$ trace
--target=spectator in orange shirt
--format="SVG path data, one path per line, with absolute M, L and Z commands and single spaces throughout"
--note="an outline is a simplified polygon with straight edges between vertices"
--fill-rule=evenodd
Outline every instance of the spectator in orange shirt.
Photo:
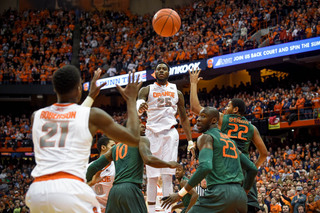
M 296 103 L 296 106 L 299 111 L 300 117 L 301 120 L 303 118 L 304 110 L 304 106 L 305 100 L 304 95 L 300 94 L 299 93 L 298 99 Z
M 281 207 L 279 203 L 277 203 L 275 198 L 272 198 L 271 200 L 270 209 L 270 213 L 281 213 Z

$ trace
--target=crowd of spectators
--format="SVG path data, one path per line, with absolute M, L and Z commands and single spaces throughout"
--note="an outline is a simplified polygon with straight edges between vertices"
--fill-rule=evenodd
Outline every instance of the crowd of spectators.
M 229 2 L 225 0 L 199 0 L 181 8 L 175 8 L 181 17 L 181 29 L 175 36 L 168 38 L 162 38 L 154 33 L 151 22 L 152 15 L 137 16 L 127 12 L 96 11 L 90 12 L 82 12 L 79 17 L 80 31 L 80 51 L 79 60 L 83 78 L 89 80 L 94 70 L 99 67 L 103 67 L 104 77 L 124 74 L 133 69 L 142 70 L 153 68 L 158 60 L 163 60 L 171 64 L 176 64 L 249 49 L 256 48 L 260 42 L 250 36 L 259 29 L 274 26 L 268 37 L 270 45 L 320 35 L 320 15 L 319 2 L 310 0 L 302 1 L 285 0 L 280 2 L 275 0 L 247 1 L 237 0 Z M 75 26 L 75 12 L 58 10 L 54 11 L 44 10 L 38 11 L 30 10 L 19 12 L 8 10 L 2 13 L 0 35 L 0 83 L 7 84 L 11 83 L 24 84 L 32 83 L 43 84 L 50 82 L 53 70 L 71 62 L 72 55 L 73 33 Z
M 0 213 L 28 213 L 29 211 L 25 203 L 25 195 L 33 179 L 30 174 L 34 166 L 35 166 L 33 158 L 6 158 L 2 157 L 0 165 Z
M 19 116 L 4 115 L 0 115 L 0 148 L 10 148 L 16 149 L 20 147 L 31 147 L 32 145 L 32 138 L 30 126 L 30 119 L 24 114 Z
M 137 16 L 127 13 L 105 11 L 83 12 L 81 19 L 81 45 L 80 57 L 81 69 L 85 76 L 90 76 L 97 67 L 103 67 L 106 77 L 124 74 L 133 69 L 141 70 L 153 68 L 158 60 L 163 60 L 171 64 L 175 64 L 233 52 L 256 48 L 260 42 L 250 37 L 256 30 L 270 26 L 275 26 L 270 38 L 270 44 L 291 41 L 320 35 L 320 13 L 318 1 L 263 1 L 242 1 L 238 0 L 229 2 L 223 0 L 217 1 L 209 0 L 195 1 L 192 5 L 176 9 L 182 20 L 180 31 L 174 36 L 169 38 L 162 38 L 153 31 L 151 22 L 152 16 L 148 14 L 143 16 Z M 286 36 L 281 30 L 285 30 Z M 282 35 L 279 39 L 277 34 Z
M 67 12 L 62 10 L 50 11 L 45 9 L 40 11 L 32 10 L 27 10 L 19 13 L 13 10 L 8 10 L 1 14 L 0 43 L 0 84 L 27 84 L 31 83 L 38 84 L 45 84 L 51 81 L 52 74 L 57 68 L 70 63 L 72 54 L 72 38 L 74 26 L 74 11 Z

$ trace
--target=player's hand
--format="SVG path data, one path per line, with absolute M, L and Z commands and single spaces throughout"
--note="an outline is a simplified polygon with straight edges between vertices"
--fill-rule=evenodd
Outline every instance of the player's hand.
M 169 207 L 174 203 L 180 200 L 182 198 L 177 194 L 179 193 L 173 193 L 175 194 L 170 194 L 167 199 L 165 199 L 161 205 L 161 207 L 166 209 L 167 208 Z
M 107 82 L 105 82 L 102 84 L 98 86 L 97 87 L 96 82 L 100 77 L 102 71 L 100 68 L 94 72 L 94 76 L 91 82 L 90 87 L 89 94 L 88 94 L 94 101 L 95 99 L 99 94 L 101 88 L 106 85 Z
M 100 175 L 102 171 L 101 169 L 100 171 L 99 171 L 93 176 L 91 181 L 91 185 L 93 185 L 101 181 L 102 179 L 100 176 Z
M 134 80 L 135 78 L 135 74 L 134 70 L 131 74 L 131 72 L 129 72 L 128 79 L 128 83 L 125 88 L 120 87 L 122 86 L 116 85 L 116 86 L 123 98 L 127 101 L 130 99 L 132 100 L 136 100 L 137 98 L 138 92 L 141 86 L 142 86 L 142 82 L 139 83 L 140 75 L 138 75 L 136 80 Z
M 169 168 L 173 168 L 171 169 L 175 168 L 182 167 L 180 164 L 174 161 L 169 161 L 168 164 L 169 164 Z
M 138 110 L 140 114 L 142 114 L 146 111 L 148 110 L 148 103 L 145 102 L 143 103 L 139 106 L 139 110 Z
M 196 84 L 202 79 L 204 78 L 200 77 L 199 78 L 200 71 L 201 73 L 201 69 L 200 68 L 196 68 L 198 69 L 196 70 L 195 71 L 193 67 L 192 71 L 188 70 L 190 78 L 190 83 L 193 84 L 193 83 Z

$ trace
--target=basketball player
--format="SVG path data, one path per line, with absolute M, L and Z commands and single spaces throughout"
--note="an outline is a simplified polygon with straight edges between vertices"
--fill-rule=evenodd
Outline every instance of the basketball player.
M 32 172 L 32 176 L 35 178 L 28 191 L 26 197 L 26 202 L 32 213 L 49 212 L 73 212 L 77 213 L 100 212 L 100 207 L 93 191 L 88 185 L 84 183 L 86 170 L 92 142 L 92 137 L 99 128 L 110 138 L 121 141 L 129 145 L 134 145 L 138 144 L 140 140 L 139 131 L 139 119 L 136 110 L 136 99 L 141 83 L 138 83 L 139 78 L 134 82 L 134 74 L 129 74 L 128 85 L 124 88 L 118 87 L 119 91 L 127 102 L 128 118 L 128 126 L 126 128 L 114 122 L 111 116 L 105 112 L 97 108 L 90 108 L 77 105 L 81 97 L 82 90 L 80 72 L 74 65 L 66 65 L 54 72 L 53 77 L 53 86 L 57 96 L 57 103 L 34 112 L 31 119 L 33 125 L 32 132 L 34 147 L 36 166 Z M 91 83 L 95 85 L 98 78 L 95 78 Z M 101 72 L 97 71 L 96 75 L 100 75 Z
M 259 156 L 255 164 L 258 169 L 266 159 L 267 155 L 267 150 L 265 145 L 259 133 L 258 129 L 247 120 L 244 116 L 246 106 L 243 100 L 235 98 L 228 103 L 224 114 L 219 112 L 220 117 L 218 125 L 219 129 L 224 133 L 228 135 L 228 137 L 235 141 L 237 146 L 241 152 L 245 154 L 249 159 L 249 148 L 251 140 L 255 146 L 258 150 Z M 190 100 L 191 110 L 197 114 L 203 109 L 200 104 L 198 99 L 197 92 L 197 84 L 200 79 L 199 76 L 201 70 L 192 71 L 192 73 L 189 69 L 190 81 L 191 85 L 190 94 Z M 259 207 L 257 199 L 257 190 L 255 184 L 248 194 L 248 213 L 254 212 L 255 213 Z
M 101 212 L 105 212 L 105 210 L 110 190 L 112 187 L 115 175 L 115 170 L 114 163 L 112 162 L 109 164 L 97 173 L 90 182 L 86 183 L 93 189 L 96 194 L 97 199 L 100 204 L 101 210 Z M 97 144 L 97 148 L 100 155 L 101 156 L 111 149 L 115 144 L 115 142 L 104 136 L 103 136 L 98 140 Z
M 181 165 L 174 161 L 165 162 L 154 156 L 152 154 L 150 150 L 150 144 L 147 137 L 143 136 L 145 128 L 143 124 L 140 124 L 141 133 L 142 137 L 138 146 L 128 146 L 122 143 L 119 143 L 89 166 L 86 177 L 88 182 L 90 182 L 94 174 L 98 172 L 102 168 L 107 165 L 112 161 L 114 162 L 116 171 L 115 180 L 111 189 L 106 209 L 106 213 L 147 213 L 147 209 L 141 189 L 141 185 L 143 181 L 144 162 L 147 165 L 158 168 L 163 168 L 167 167 L 175 169 Z
M 183 208 L 183 211 L 182 209 L 181 213 L 185 213 L 189 211 L 191 207 L 195 204 L 198 198 L 198 195 L 196 191 L 192 188 L 183 198 L 182 196 L 182 202 L 172 207 L 172 210 L 179 208 Z M 178 179 L 179 183 L 179 189 L 182 189 L 188 181 L 189 179 L 185 177 L 185 172 L 186 172 L 184 167 L 178 167 L 176 170 L 175 177 Z
M 169 195 L 171 196 L 163 202 L 163 207 L 166 207 L 179 200 L 187 194 L 191 189 L 199 184 L 202 179 L 206 178 L 207 184 L 207 189 L 204 194 L 204 196 L 199 197 L 196 203 L 189 212 L 190 213 L 222 212 L 227 213 L 247 213 L 247 199 L 246 192 L 248 192 L 252 186 L 258 170 L 254 164 L 245 155 L 241 153 L 232 140 L 218 129 L 219 114 L 218 110 L 212 107 L 206 107 L 200 111 L 197 121 L 198 132 L 203 133 L 197 140 L 197 146 L 200 150 L 199 157 L 199 165 L 196 171 L 188 182 L 178 193 Z M 241 167 L 247 170 L 247 176 L 245 179 Z M 243 189 L 241 185 L 244 180 Z
M 184 96 L 176 87 L 176 85 L 168 82 L 169 72 L 169 65 L 163 62 L 159 62 L 155 68 L 156 83 L 140 89 L 138 97 L 137 106 L 138 114 L 142 114 L 147 110 L 147 116 L 146 135 L 150 141 L 151 147 L 150 149 L 153 155 L 165 161 L 176 161 L 178 152 L 179 135 L 177 131 L 174 127 L 177 123 L 175 115 L 178 111 L 183 129 L 190 144 L 193 144 L 192 139 L 189 120 L 188 120 L 184 104 Z M 147 197 L 149 213 L 154 213 L 157 193 L 157 179 L 161 176 L 163 184 L 162 190 L 163 192 L 163 196 L 167 196 L 173 192 L 172 175 L 175 174 L 175 170 L 166 168 L 162 169 L 158 169 L 146 166 L 148 180 L 147 185 Z

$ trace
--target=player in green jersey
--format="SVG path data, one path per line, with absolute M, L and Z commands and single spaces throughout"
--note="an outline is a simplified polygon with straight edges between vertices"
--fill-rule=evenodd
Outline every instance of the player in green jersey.
M 251 141 L 258 150 L 259 156 L 255 164 L 258 169 L 266 159 L 267 155 L 267 150 L 265 145 L 263 141 L 257 128 L 253 125 L 244 117 L 246 106 L 243 100 L 235 98 L 228 103 L 224 114 L 219 112 L 220 119 L 218 125 L 219 129 L 224 133 L 228 135 L 231 139 L 235 141 L 238 148 L 249 158 L 249 148 Z M 197 94 L 197 84 L 201 78 L 199 78 L 200 70 L 193 71 L 189 71 L 191 88 L 190 89 L 190 102 L 191 110 L 197 114 L 201 111 L 202 107 L 199 102 Z M 257 190 L 255 184 L 248 194 L 248 213 L 256 212 L 256 208 L 259 208 L 259 205 L 257 201 Z
M 207 107 L 202 109 L 197 120 L 198 131 L 203 134 L 197 139 L 197 146 L 200 150 L 199 155 L 199 166 L 196 171 L 188 182 L 178 193 L 170 195 L 163 203 L 163 207 L 166 207 L 179 200 L 193 188 L 200 183 L 202 179 L 206 178 L 207 184 L 207 190 L 203 196 L 198 198 L 197 202 L 191 209 L 189 213 L 223 212 L 230 213 L 236 212 L 247 213 L 247 199 L 246 192 L 248 192 L 252 186 L 257 172 L 256 166 L 243 154 L 239 150 L 231 139 L 217 128 L 217 124 L 219 120 L 219 114 L 218 110 L 212 107 Z M 243 168 L 248 172 L 245 180 L 243 175 L 242 168 Z M 241 185 L 244 180 L 243 187 Z
M 190 208 L 195 204 L 198 198 L 198 195 L 195 189 L 191 189 L 182 199 L 182 202 L 172 207 L 172 210 L 179 208 L 183 208 L 183 211 L 182 209 L 181 213 L 185 213 L 189 212 Z M 185 168 L 183 167 L 178 167 L 176 170 L 175 176 L 179 182 L 179 189 L 183 188 L 188 181 L 189 179 L 184 176 L 185 174 Z
M 147 165 L 158 168 L 163 168 L 167 167 L 172 168 L 176 168 L 182 166 L 175 161 L 165 162 L 153 156 L 150 150 L 150 142 L 144 135 L 145 126 L 141 124 L 141 132 L 142 136 L 140 138 L 139 146 L 128 146 L 125 144 L 119 143 L 93 163 L 88 168 L 86 178 L 87 178 L 87 182 L 92 181 L 93 176 L 100 170 L 106 166 L 109 162 L 114 161 L 116 173 L 114 182 L 109 194 L 108 202 L 106 208 L 106 213 L 147 213 L 147 209 L 141 189 L 141 185 L 143 181 L 143 175 L 144 163 Z

